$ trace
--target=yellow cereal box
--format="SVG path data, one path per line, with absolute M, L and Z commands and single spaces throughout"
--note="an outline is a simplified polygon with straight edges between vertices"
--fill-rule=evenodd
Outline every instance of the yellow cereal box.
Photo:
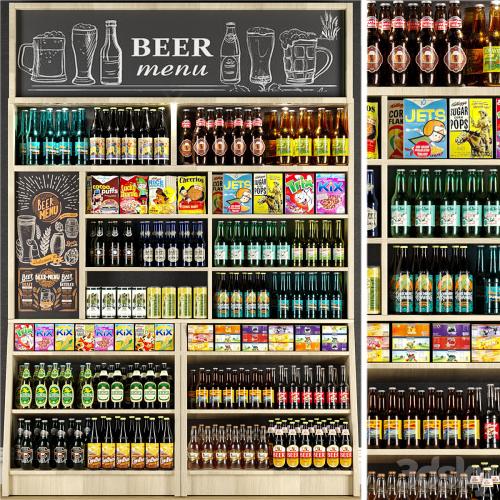
M 378 102 L 368 102 L 367 105 L 367 159 L 379 159 L 378 144 L 378 138 L 379 124 L 378 109 L 379 105 Z
M 196 175 L 192 176 L 177 176 L 178 202 L 178 210 L 179 214 L 202 214 L 206 213 L 206 177 L 202 175 Z
M 493 158 L 493 106 L 491 98 L 451 98 L 449 101 L 449 142 L 450 158 L 462 159 L 479 158 Z
M 283 214 L 283 175 L 280 173 L 256 173 L 253 177 L 253 203 L 254 205 L 253 214 Z
M 388 116 L 387 120 L 388 140 L 387 146 L 388 150 L 387 154 L 390 159 L 399 159 L 403 158 L 403 100 L 388 100 Z
M 75 348 L 75 335 L 74 324 L 55 324 L 55 351 L 73 351 Z
M 177 193 L 176 176 L 149 176 L 148 182 L 149 196 L 149 214 L 175 214 L 177 205 Z
M 174 351 L 174 324 L 155 324 L 155 351 Z
M 129 323 L 124 324 L 115 324 L 115 351 L 134 351 L 134 325 Z

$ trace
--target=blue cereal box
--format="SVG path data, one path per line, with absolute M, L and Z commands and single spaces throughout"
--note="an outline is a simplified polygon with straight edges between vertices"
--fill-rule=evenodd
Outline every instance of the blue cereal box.
M 117 351 L 133 351 L 135 342 L 134 331 L 134 325 L 130 323 L 124 323 L 120 324 L 115 324 L 115 334 L 114 339 L 115 343 L 114 348 Z
M 404 159 L 446 159 L 448 156 L 447 145 L 448 141 L 447 134 L 447 100 L 444 98 L 432 99 L 423 98 L 425 99 L 404 99 Z
M 236 174 L 223 173 L 223 213 L 228 214 L 252 214 L 252 173 Z
M 55 324 L 55 351 L 73 351 L 75 348 L 75 333 L 74 324 Z

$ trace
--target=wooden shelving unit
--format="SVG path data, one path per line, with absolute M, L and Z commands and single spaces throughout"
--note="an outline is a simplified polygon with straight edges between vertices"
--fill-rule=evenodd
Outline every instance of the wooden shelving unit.
M 8 107 L 8 204 L 9 270 L 8 333 L 2 495 L 150 495 L 173 496 L 208 495 L 286 495 L 337 496 L 338 500 L 360 495 L 355 345 L 355 269 L 354 184 L 357 174 L 353 152 L 358 138 L 354 125 L 353 67 L 353 9 L 350 3 L 312 3 L 206 4 L 206 7 L 184 3 L 122 4 L 118 9 L 129 10 L 150 8 L 157 10 L 186 9 L 257 10 L 318 10 L 318 15 L 333 8 L 345 12 L 345 97 L 287 97 L 279 93 L 274 97 L 139 97 L 127 97 L 123 91 L 118 97 L 16 97 L 16 11 L 45 8 L 67 10 L 117 9 L 114 4 L 14 4 L 10 11 L 10 89 Z M 289 172 L 345 172 L 347 179 L 347 214 L 335 216 L 253 215 L 248 217 L 259 219 L 343 219 L 346 228 L 347 266 L 340 268 L 216 268 L 212 263 L 213 221 L 219 219 L 243 219 L 239 216 L 212 214 L 212 174 L 219 172 Z M 349 165 L 340 167 L 212 166 L 177 165 L 178 140 L 177 136 L 178 108 L 202 106 L 309 106 L 346 107 L 349 115 L 350 145 L 351 155 Z M 15 176 L 24 172 L 71 172 L 79 175 L 79 203 L 80 293 L 78 317 L 73 320 L 53 318 L 17 318 L 15 311 Z M 172 120 L 170 134 L 172 158 L 170 166 L 24 166 L 15 164 L 16 111 L 21 107 L 90 107 L 95 106 L 167 106 Z M 11 469 L 10 458 L 13 418 L 23 415 L 80 415 L 120 414 L 169 415 L 175 419 L 175 469 L 171 471 L 26 471 Z M 221 419 L 230 423 L 254 415 L 264 419 L 280 416 L 343 417 L 349 420 L 353 449 L 353 471 L 264 471 L 230 470 L 188 471 L 186 457 L 189 424 L 192 419 Z M 76 362 L 106 360 L 128 363 L 137 360 L 167 361 L 174 370 L 175 410 L 40 410 L 13 410 L 14 382 L 18 364 L 25 361 L 58 360 L 65 359 Z M 278 410 L 187 410 L 187 368 L 193 363 L 231 362 L 236 364 L 241 360 L 263 363 L 346 363 L 351 391 L 351 410 L 312 411 Z M 223 271 L 341 271 L 347 275 L 347 317 L 342 320 L 217 320 L 212 316 L 212 273 Z M 98 219 L 147 219 L 204 219 L 207 224 L 207 266 L 202 268 L 94 268 L 85 266 L 86 221 Z M 188 272 L 197 273 L 209 287 L 208 320 L 85 319 L 85 294 L 89 273 L 140 273 L 144 272 L 179 273 L 179 280 Z M 85 181 L 88 174 L 129 174 L 142 172 L 154 174 L 199 173 L 207 176 L 207 213 L 200 215 L 97 215 L 85 213 L 86 201 Z M 56 323 L 61 321 L 79 323 L 173 323 L 175 327 L 175 350 L 171 352 L 15 352 L 13 339 L 14 323 Z M 340 324 L 348 326 L 349 352 L 269 352 L 249 353 L 187 352 L 187 324 L 213 324 Z

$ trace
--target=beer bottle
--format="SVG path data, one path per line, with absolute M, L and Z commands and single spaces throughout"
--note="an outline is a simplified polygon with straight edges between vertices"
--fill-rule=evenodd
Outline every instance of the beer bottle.
M 246 145 L 244 137 L 244 130 L 243 113 L 241 107 L 235 107 L 234 110 L 235 114 L 233 126 L 231 133 L 231 146 L 232 160 L 233 164 L 238 165 L 244 165 L 244 156 L 246 149 Z
M 367 221 L 367 225 L 368 237 L 379 237 L 379 205 L 377 197 L 376 197 L 374 181 L 374 172 L 372 169 L 368 169 L 367 174 L 367 214 L 368 218 Z
M 407 85 L 407 70 L 411 59 L 407 49 L 408 38 L 406 30 L 406 25 L 403 0 L 395 0 L 393 3 L 393 8 L 391 24 L 391 31 L 388 40 L 388 62 L 390 69 L 390 85 Z
M 111 418 L 107 417 L 105 420 L 105 432 L 104 439 L 102 442 L 102 469 L 114 469 L 116 466 L 116 451 L 111 424 Z
M 462 428 L 462 421 L 457 406 L 455 387 L 449 387 L 447 394 L 447 407 L 446 412 L 443 417 L 442 427 L 443 437 L 443 443 L 445 448 L 459 448 L 461 442 Z
M 194 159 L 194 163 L 197 165 L 208 165 L 208 156 L 209 146 L 207 138 L 208 132 L 205 112 L 205 108 L 201 107 L 197 107 L 196 126 L 193 135 L 193 143 L 192 147 Z
M 269 117 L 265 132 L 265 165 L 273 165 L 277 164 L 277 152 L 276 148 L 277 144 L 277 140 L 279 136 L 278 123 L 278 117 L 277 110 L 272 110 L 268 113 Z
M 441 246 L 440 249 L 439 259 L 436 260 L 434 273 L 435 285 L 435 310 L 437 314 L 448 314 L 453 312 L 454 286 L 453 276 L 451 270 L 450 264 L 447 253 L 447 246 Z
M 125 113 L 123 131 L 121 142 L 121 162 L 126 165 L 134 165 L 137 159 L 137 141 L 136 130 L 133 118 L 133 112 L 131 107 L 126 107 Z
M 225 156 L 225 164 L 229 165 L 233 165 L 233 160 L 232 143 L 234 123 L 234 113 L 232 108 L 227 108 L 224 113 L 225 127 L 225 139 L 227 146 L 227 150 Z
M 260 107 L 255 107 L 253 111 L 253 118 L 251 132 L 251 140 L 249 150 L 252 153 L 251 164 L 256 165 L 262 165 L 264 161 L 265 146 L 264 137 L 263 123 L 261 109 Z
M 378 475 L 377 473 L 376 492 L 376 500 L 387 500 L 386 491 L 386 485 L 385 474 L 383 473 L 379 473 Z
M 225 165 L 226 155 L 225 157 L 228 148 L 226 140 L 225 121 L 224 123 L 223 108 L 221 107 L 217 107 L 215 112 L 216 112 L 213 135 L 214 137 L 212 148 L 214 156 L 214 165 Z
M 416 62 L 419 69 L 419 85 L 434 85 L 435 75 L 435 71 L 438 61 L 438 55 L 435 49 L 436 35 L 434 29 L 434 20 L 432 16 L 433 10 L 431 0 L 423 0 L 421 8 L 422 9 L 420 21 L 420 31 L 417 38 L 418 53 L 416 56 Z
M 178 161 L 180 165 L 188 165 L 193 163 L 193 135 L 191 119 L 191 110 L 186 108 L 182 110 L 183 116 L 181 123 L 181 131 L 179 145 L 179 150 Z
M 482 431 L 482 439 L 484 447 L 490 449 L 496 449 L 499 445 L 499 416 L 497 412 L 495 396 L 495 391 L 494 384 L 487 384 L 487 408 L 484 417 Z
M 497 245 L 489 245 L 489 272 L 485 280 L 485 305 L 484 314 L 500 314 L 500 276 L 497 265 Z
M 62 470 L 67 469 L 68 461 L 66 434 L 64 427 L 64 420 L 60 419 L 58 424 L 57 437 L 53 451 L 53 456 L 56 469 Z
M 24 109 L 18 112 L 18 131 L 16 139 L 17 143 L 17 161 L 19 165 L 27 165 L 27 141 L 29 134 L 29 113 L 27 109 Z
M 89 158 L 89 139 L 86 130 L 86 108 L 78 108 L 77 110 L 73 110 L 72 117 L 72 163 L 76 165 L 87 165 Z
M 251 150 L 251 147 L 253 139 L 252 133 L 253 123 L 252 111 L 249 107 L 243 110 L 243 138 L 245 142 L 245 149 L 243 157 L 243 165 L 252 165 L 252 158 L 253 154 Z
M 131 469 L 145 469 L 145 443 L 142 436 L 141 423 L 140 417 L 135 417 L 135 421 L 133 433 L 133 437 L 131 441 Z
M 198 439 L 198 429 L 196 425 L 192 425 L 190 433 L 190 439 L 188 443 L 187 456 L 187 469 L 192 470 L 200 469 L 201 456 L 200 455 L 200 449 Z
M 396 488 L 396 471 L 392 471 L 394 470 L 388 472 L 387 479 L 387 489 L 386 487 L 387 495 L 387 500 L 396 500 L 397 495 Z
M 338 272 L 334 272 L 332 275 L 331 305 L 330 310 L 330 315 L 332 319 L 342 319 L 344 316 L 344 295 L 342 290 L 341 279 L 342 273 Z
M 156 419 L 153 417 L 149 419 L 148 438 L 145 444 L 145 469 L 159 469 L 160 451 L 160 445 L 157 434 L 156 427 Z
M 49 422 L 45 419 L 41 421 L 40 437 L 38 443 L 34 449 L 34 459 L 39 469 L 44 470 L 49 470 L 51 467 L 51 446 L 49 440 L 48 423 Z M 21 432 L 21 440 L 23 437 L 23 430 L 21 424 L 19 423 L 20 428 Z M 83 468 L 83 462 L 82 463 L 82 467 L 78 467 L 74 462 L 74 468 Z M 19 454 L 21 450 L 22 441 L 19 445 Z M 18 466 L 20 466 L 21 464 L 20 460 Z M 83 452 L 81 458 L 83 460 Z
M 480 421 L 479 421 L 476 403 L 476 393 L 474 387 L 469 387 L 467 390 L 467 401 L 466 410 L 462 422 L 462 440 L 464 448 L 478 448 L 480 440 Z
M 92 423 L 90 436 L 87 442 L 86 450 L 87 464 L 86 463 L 87 469 L 101 469 L 101 457 L 102 453 L 101 446 L 101 442 L 99 436 L 97 421 L 97 417 L 92 417 L 91 420 Z
M 295 142 L 297 160 L 297 164 L 302 165 L 309 165 L 311 162 L 311 158 L 313 153 L 312 142 L 313 133 L 312 128 L 312 111 L 302 107 L 299 110 L 299 119 Z
M 369 86 L 378 86 L 382 84 L 382 80 L 381 69 L 383 61 L 381 35 L 378 28 L 377 6 L 375 1 L 369 0 L 367 3 L 367 32 L 368 36 L 367 43 L 367 82 Z
M 168 130 L 168 126 L 166 122 L 166 115 L 164 107 L 159 107 L 157 113 L 157 121 L 156 128 L 153 135 L 153 164 L 162 165 L 168 164 L 170 157 L 170 144 Z
M 384 2 L 380 4 L 379 18 L 378 27 L 381 39 L 382 66 L 381 67 L 381 85 L 390 85 L 391 77 L 391 68 L 388 61 L 390 52 L 389 36 L 391 31 L 391 21 L 392 13 L 391 4 L 388 2 Z
M 133 232 L 132 221 L 125 221 L 124 226 L 124 230 L 122 238 L 123 243 L 121 247 L 121 256 L 120 258 L 124 266 L 134 266 L 135 260 L 135 240 Z
M 130 396 L 130 401 L 133 409 L 139 409 L 142 407 L 144 392 L 143 383 L 140 370 L 139 363 L 134 363 L 134 366 L 132 374 L 129 388 Z
M 401 417 L 398 413 L 396 405 L 396 388 L 390 386 L 388 396 L 388 404 L 387 411 L 385 414 L 383 422 L 383 434 L 385 443 L 387 448 L 400 448 L 402 437 L 402 424 Z
M 411 206 L 409 203 L 406 182 L 405 171 L 402 169 L 398 169 L 396 175 L 396 180 L 394 193 L 391 200 L 391 237 L 409 236 L 411 224 Z
M 228 454 L 224 428 L 221 427 L 218 431 L 218 436 L 216 436 L 216 445 L 214 455 L 214 468 L 219 469 L 226 469 L 228 462 Z
M 340 368 L 340 380 L 338 388 L 338 399 L 339 409 L 350 409 L 350 391 L 348 382 L 347 377 L 346 366 L 342 365 Z
M 500 236 L 500 197 L 498 193 L 498 185 L 497 178 L 498 172 L 495 168 L 489 171 L 488 178 L 488 187 L 486 195 L 483 197 L 482 202 L 483 222 L 482 223 L 484 235 L 489 237 Z
M 117 437 L 116 448 L 116 469 L 129 469 L 131 464 L 130 463 L 131 458 L 130 453 L 130 445 L 128 439 L 126 428 L 126 420 L 123 416 L 120 420 L 120 429 Z
M 215 162 L 215 155 L 213 147 L 215 140 L 215 110 L 212 108 L 207 108 L 207 114 L 206 127 L 207 131 L 206 138 L 208 147 L 207 154 L 207 164 L 212 166 Z
M 288 442 L 286 448 L 286 465 L 287 469 L 291 470 L 295 470 L 299 468 L 299 447 L 295 428 L 289 428 L 288 437 Z
M 441 230 L 441 236 L 445 237 L 458 236 L 461 218 L 460 217 L 460 206 L 457 197 L 457 193 L 454 173 L 453 169 L 447 169 L 446 173 L 445 190 L 441 200 L 439 210 L 440 214 L 439 219 L 439 223 Z
M 307 267 L 316 267 L 318 255 L 319 234 L 318 233 L 318 220 L 310 220 L 308 230 L 309 235 L 306 242 L 305 253 L 305 263 Z
M 252 431 L 251 427 L 247 427 L 246 433 L 246 437 L 244 441 L 244 446 L 242 454 L 242 469 L 254 469 L 256 462 L 256 451 L 255 446 L 252 435 Z
M 97 401 L 99 409 L 107 409 L 110 401 L 110 383 L 108 374 L 106 364 L 102 364 L 97 385 Z
M 103 165 L 105 162 L 105 141 L 102 120 L 102 112 L 100 107 L 94 107 L 94 117 L 90 132 L 89 142 L 90 146 L 89 154 L 90 158 L 90 164 L 97 165 Z
M 110 223 L 111 229 L 110 236 L 108 240 L 108 249 L 109 253 L 108 257 L 108 261 L 111 266 L 120 266 L 121 264 L 120 260 L 121 254 L 120 247 L 121 239 L 119 234 L 118 225 L 118 221 L 111 221 Z
M 239 432 L 237 426 L 234 426 L 231 435 L 230 447 L 229 452 L 229 469 L 241 469 L 242 458 L 241 453 L 242 455 L 241 445 L 239 436 Z M 285 455 L 283 449 L 283 463 Z
M 64 371 L 61 372 L 62 377 L 61 400 L 62 408 L 67 409 L 73 407 L 75 400 L 75 395 L 74 390 L 72 369 L 70 363 L 66 363 Z
M 489 18 L 489 32 L 486 42 L 483 47 L 483 63 L 484 83 L 488 86 L 496 86 L 500 85 L 500 64 L 498 58 L 498 53 L 500 49 L 500 2 L 495 0 L 490 3 Z
M 265 238 L 261 246 L 262 248 L 262 262 L 263 266 L 273 267 L 275 263 L 276 259 L 276 242 L 274 233 L 273 229 L 275 226 L 273 221 L 266 221 Z
M 429 169 L 422 169 L 420 179 L 420 187 L 417 195 L 415 199 L 414 210 L 414 224 L 417 237 L 430 237 L 434 236 L 435 216 L 436 218 L 434 200 L 430 188 L 430 174 Z
M 426 246 L 421 246 L 419 259 L 417 259 L 418 267 L 415 271 L 414 283 L 415 295 L 415 313 L 432 313 L 433 309 L 434 295 L 433 297 L 434 280 L 430 264 L 431 260 L 427 253 L 428 247 Z M 418 247 L 415 247 L 414 252 L 418 252 Z
M 476 169 L 469 169 L 467 176 L 467 190 L 466 190 L 462 200 L 461 213 L 461 225 L 464 236 L 474 236 L 476 237 L 480 235 L 483 217 L 482 210 L 482 204 L 480 199 L 480 195 L 477 191 Z
M 153 136 L 150 121 L 150 110 L 146 107 L 141 108 L 141 126 L 138 135 L 138 163 L 142 165 L 149 165 L 153 164 Z
M 43 155 L 43 160 L 45 165 L 56 165 L 58 157 L 57 153 L 57 149 L 55 141 L 55 134 L 53 126 L 54 117 L 54 113 L 53 108 L 47 108 L 45 111 L 45 129 L 43 135 L 41 134 L 42 143 L 41 146 L 41 155 Z
M 290 113 L 288 108 L 282 108 L 281 114 L 280 127 L 276 141 L 276 149 L 277 163 L 280 165 L 291 165 L 293 162 L 293 144 L 294 140 L 290 120 Z
M 295 267 L 301 267 L 304 260 L 304 248 L 305 244 L 304 237 L 304 221 L 296 220 L 294 223 L 294 238 L 292 241 L 291 249 L 292 265 Z
M 367 426 L 367 448 L 381 448 L 383 437 L 383 421 L 381 415 L 379 414 L 378 395 L 376 387 L 370 387 L 368 391 L 368 401 Z
M 258 273 L 258 278 L 257 282 L 258 286 L 257 291 L 257 317 L 262 319 L 270 317 L 270 291 L 267 285 L 267 277 L 265 273 Z
M 314 435 L 314 443 L 312 452 L 313 454 L 313 469 L 321 469 L 325 468 L 326 462 L 326 449 L 324 439 L 324 434 L 322 426 L 316 424 Z
M 438 414 L 436 402 L 436 391 L 434 387 L 429 387 L 427 394 L 427 409 L 422 423 L 423 437 L 423 446 L 426 448 L 439 448 L 441 437 L 441 415 Z
M 349 161 L 349 131 L 347 110 L 344 108 L 337 108 L 336 110 L 335 125 L 332 131 L 330 129 L 330 134 L 332 142 L 331 149 L 331 164 L 336 165 L 348 165 Z
M 40 131 L 40 114 L 38 108 L 30 108 L 29 113 L 29 122 L 26 143 L 26 165 L 37 165 L 41 163 L 42 158 L 41 139 L 42 139 Z
M 327 267 L 331 266 L 332 260 L 332 250 L 331 243 L 333 238 L 332 229 L 332 221 L 324 220 L 322 222 L 322 233 L 318 243 L 318 258 L 320 267 Z
M 418 38 L 419 36 L 421 24 L 419 4 L 415 2 L 408 3 L 407 12 L 407 22 L 406 24 L 408 37 L 407 48 L 410 58 L 410 63 L 408 67 L 408 79 L 407 84 L 410 86 L 416 86 L 419 81 L 419 67 L 417 63 L 417 57 L 420 50 Z
M 83 376 L 80 393 L 80 407 L 85 409 L 93 407 L 95 395 L 94 391 L 93 380 L 92 372 L 90 363 L 86 363 L 84 369 Z
M 314 135 L 313 144 L 314 163 L 319 166 L 329 165 L 331 150 L 331 144 L 327 121 L 326 120 L 326 115 L 325 108 L 322 107 L 318 108 L 317 125 Z
M 291 249 L 290 244 L 288 240 L 287 233 L 287 221 L 279 221 L 279 234 L 278 241 L 276 247 L 276 257 L 278 266 L 288 266 L 290 261 L 291 255 Z
M 483 85 L 483 49 L 487 41 L 486 20 L 485 7 L 481 4 L 476 4 L 473 8 L 473 17 L 471 31 L 468 37 L 466 53 L 465 82 L 466 85 Z
M 56 163 L 62 165 L 70 165 L 71 163 L 72 151 L 69 124 L 69 108 L 63 108 L 60 110 L 56 110 L 56 119 L 55 142 L 57 150 Z
M 444 57 L 444 61 L 447 69 L 446 76 L 446 84 L 452 86 L 459 86 L 464 84 L 464 69 L 467 61 L 467 57 L 464 48 L 464 44 L 462 28 L 462 18 L 460 4 L 460 0 L 450 0 L 449 3 L 448 29 L 445 40 L 446 44 L 446 53 Z
M 343 220 L 335 220 L 335 233 L 333 241 L 332 250 L 333 267 L 343 267 L 345 264 L 345 246 L 343 232 Z
M 469 314 L 473 312 L 474 308 L 474 280 L 468 264 L 467 255 L 467 246 L 461 246 L 460 249 L 460 256 L 459 256 L 455 272 L 454 280 L 455 284 L 454 305 L 454 309 L 456 313 Z
M 106 155 L 106 164 L 112 165 L 116 165 L 120 163 L 122 146 L 121 145 L 121 138 L 118 124 L 117 119 L 117 107 L 110 107 L 110 118 L 108 126 L 106 133 L 105 141 Z
M 421 419 L 417 404 L 417 395 L 415 386 L 408 389 L 408 407 L 403 420 L 403 445 L 407 448 L 418 448 L 421 440 Z

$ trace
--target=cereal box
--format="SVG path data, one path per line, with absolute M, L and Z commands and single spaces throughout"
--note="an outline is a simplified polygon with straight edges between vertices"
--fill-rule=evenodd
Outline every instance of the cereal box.
M 240 325 L 219 324 L 215 324 L 215 333 L 218 334 L 239 334 L 241 330 L 241 329 Z
M 177 180 L 175 176 L 149 176 L 148 180 L 149 196 L 149 214 L 175 214 L 177 205 Z
M 55 346 L 55 330 L 53 324 L 35 324 L 35 351 L 50 351 L 54 350 Z
M 135 351 L 153 351 L 155 346 L 155 324 L 135 324 Z
M 75 324 L 75 351 L 94 351 L 95 349 L 94 324 Z
M 493 117 L 492 100 L 489 98 L 450 98 L 449 103 L 449 157 L 459 159 L 482 158 L 493 158 Z
M 120 213 L 125 214 L 148 214 L 148 176 L 132 175 L 134 176 L 120 176 Z
M 134 345 L 134 324 L 128 323 L 115 324 L 114 343 L 115 341 L 114 349 L 117 351 L 133 351 L 135 346 Z
M 268 351 L 268 344 L 266 343 L 257 343 L 245 342 L 243 343 L 242 344 L 242 351 L 245 352 L 264 352 Z
M 215 334 L 215 342 L 218 343 L 240 343 L 242 337 L 238 334 Z
M 426 323 L 392 323 L 392 333 L 393 337 L 430 337 L 430 324 Z
M 14 324 L 14 350 L 19 351 L 33 351 L 35 343 L 34 340 L 34 324 Z
M 242 325 L 242 341 L 245 343 L 268 343 L 268 330 L 267 325 Z
M 443 336 L 446 337 L 456 336 L 461 337 L 470 337 L 470 324 L 466 323 L 432 323 L 432 333 L 433 337 Z
M 113 351 L 115 346 L 114 331 L 114 324 L 96 324 L 94 333 L 95 339 L 95 351 Z
M 177 179 L 178 207 L 178 213 L 183 214 L 202 214 L 206 213 L 206 177 L 202 175 L 196 175 L 192 176 L 178 176 Z
M 55 351 L 73 351 L 75 348 L 75 335 L 74 324 L 55 324 Z
M 295 339 L 295 351 L 320 351 L 321 343 L 321 334 L 297 334 L 296 332 Z
M 470 337 L 446 337 L 443 336 L 439 337 L 433 337 L 432 342 L 432 350 L 470 350 L 471 346 L 471 341 Z M 500 346 L 500 338 L 499 341 Z
M 392 337 L 392 350 L 430 350 L 430 337 Z
M 389 337 L 367 337 L 367 350 L 373 350 L 382 349 L 386 350 L 391 348 L 390 347 Z
M 296 173 L 292 174 L 285 174 L 285 214 L 314 214 L 314 208 L 315 178 L 313 173 Z
M 413 363 L 411 362 L 420 363 L 426 363 L 430 362 L 430 351 L 422 351 L 405 350 L 401 351 L 392 351 L 392 362 L 397 363 Z
M 368 102 L 367 105 L 367 159 L 379 159 L 378 142 L 379 120 L 379 102 Z
M 471 354 L 470 350 L 441 350 L 439 351 L 433 351 L 432 356 L 432 361 L 435 363 L 469 363 L 471 360 Z
M 256 173 L 253 177 L 253 213 L 258 214 L 283 214 L 283 175 L 280 173 Z
M 348 351 L 348 340 L 347 335 L 331 334 L 322 334 L 321 339 L 321 351 Z
M 293 344 L 294 338 L 294 327 L 291 325 L 271 325 L 268 327 L 269 337 L 269 342 L 276 343 L 287 343 L 292 342 Z
M 368 351 L 367 355 L 367 359 L 368 363 L 378 363 L 376 362 L 385 363 L 390 362 L 390 350 L 389 350 L 375 349 L 377 350 L 372 350 Z
M 478 350 L 472 349 L 471 358 L 472 362 L 479 362 L 483 363 L 496 362 L 500 362 L 500 349 L 484 350 Z
M 446 159 L 448 154 L 447 149 L 447 101 L 445 98 L 433 99 L 421 98 L 423 99 L 404 99 L 404 158 L 411 159 L 431 159 L 435 158 Z
M 213 214 L 223 214 L 223 174 L 212 174 L 212 196 Z
M 390 327 L 389 323 L 370 323 L 368 324 L 367 335 L 368 337 L 373 336 L 387 336 L 387 338 L 390 334 Z
M 315 193 L 316 203 L 316 214 L 346 214 L 346 179 L 345 174 L 340 174 L 316 173 L 316 189 Z
M 490 324 L 486 325 L 482 324 L 473 324 L 471 333 L 473 338 L 483 338 L 500 337 L 500 324 Z
M 268 346 L 269 348 L 268 350 L 272 352 L 279 352 L 283 351 L 287 352 L 294 351 L 294 342 L 269 342 Z
M 205 324 L 189 324 L 187 328 L 188 335 L 189 334 L 213 334 L 214 332 L 214 327 L 213 325 Z
M 500 158 L 500 98 L 497 98 L 495 103 L 496 107 L 496 158 Z
M 236 174 L 225 173 L 223 176 L 223 213 L 232 214 L 238 214 L 242 213 L 247 214 L 252 214 L 252 173 Z
M 119 214 L 119 176 L 87 176 L 87 213 L 94 214 Z
M 188 343 L 195 344 L 193 343 L 198 343 L 213 342 L 214 340 L 214 334 L 212 333 L 188 333 Z
M 188 351 L 212 351 L 214 350 L 214 346 L 213 342 L 198 342 L 196 343 L 188 343 Z
M 215 343 L 215 351 L 222 352 L 237 352 L 241 351 L 241 347 L 240 343 Z
M 174 351 L 174 324 L 155 324 L 155 351 Z
M 389 159 L 399 159 L 403 158 L 403 100 L 388 100 L 388 116 L 387 120 L 388 140 L 387 146 L 388 150 L 387 152 Z

